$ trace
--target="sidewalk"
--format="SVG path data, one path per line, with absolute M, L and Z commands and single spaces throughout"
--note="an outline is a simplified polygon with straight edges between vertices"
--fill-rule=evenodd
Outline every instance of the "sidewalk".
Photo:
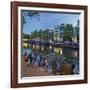
M 47 74 L 49 73 L 42 68 L 43 67 L 36 66 L 34 65 L 33 67 L 29 66 L 27 66 L 27 62 L 26 64 L 25 60 L 22 60 L 22 66 L 21 64 L 22 69 L 21 67 L 22 71 L 21 69 L 22 77 L 27 77 L 40 76 L 49 76 L 51 74 Z

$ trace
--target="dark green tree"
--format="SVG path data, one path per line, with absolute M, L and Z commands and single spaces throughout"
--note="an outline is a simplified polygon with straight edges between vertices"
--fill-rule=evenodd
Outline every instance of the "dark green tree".
M 65 27 L 64 32 L 64 36 L 63 37 L 64 41 L 70 41 L 71 43 L 73 34 L 73 28 L 72 24 L 67 24 Z
M 41 28 L 38 33 L 38 36 L 40 40 L 43 39 L 43 30 Z
M 22 36 L 24 39 L 29 39 L 30 37 L 30 35 L 28 34 L 23 33 Z
M 77 22 L 77 26 L 76 30 L 77 34 L 77 40 L 79 43 L 79 19 Z
M 46 41 L 50 40 L 49 39 L 49 29 L 47 29 L 43 31 L 43 39 Z

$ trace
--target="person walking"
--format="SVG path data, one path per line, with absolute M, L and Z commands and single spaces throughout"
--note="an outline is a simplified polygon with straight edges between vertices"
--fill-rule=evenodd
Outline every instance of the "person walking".
M 33 57 L 32 64 L 34 65 L 37 59 L 37 54 L 35 53 L 33 53 L 32 59 Z
M 27 52 L 25 51 L 23 55 L 23 59 L 24 59 L 26 63 L 27 59 Z
M 32 66 L 32 54 L 30 53 L 27 58 L 27 66 L 31 66 L 30 65 Z
M 48 61 L 49 60 L 45 59 L 45 65 L 46 71 L 48 68 Z

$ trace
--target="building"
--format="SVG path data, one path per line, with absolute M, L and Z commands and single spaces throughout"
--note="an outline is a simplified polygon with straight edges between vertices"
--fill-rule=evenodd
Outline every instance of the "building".
M 80 32 L 79 28 L 80 30 L 79 21 L 78 19 L 77 24 L 73 29 L 73 34 L 72 41 L 75 43 L 79 43 L 79 30 Z
M 63 41 L 63 37 L 64 33 L 65 24 L 59 24 L 61 25 L 56 25 L 54 29 L 54 40 L 59 41 Z

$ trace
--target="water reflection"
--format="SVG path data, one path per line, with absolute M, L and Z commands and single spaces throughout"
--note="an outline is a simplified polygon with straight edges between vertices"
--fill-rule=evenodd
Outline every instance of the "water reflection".
M 70 49 L 66 48 L 56 47 L 49 45 L 51 46 L 41 45 L 36 45 L 32 44 L 34 45 L 30 45 L 30 47 L 28 47 L 34 51 L 44 52 L 48 52 L 48 54 L 51 53 L 58 55 L 68 55 L 74 58 L 78 59 L 79 57 L 79 50 L 77 49 L 72 49 L 68 48 Z
M 72 53 L 73 57 L 77 58 L 78 56 L 78 52 L 74 50 L 73 52 L 72 50 Z
M 58 47 L 54 47 L 54 53 L 56 53 L 62 55 L 62 51 L 63 53 L 62 48 Z

